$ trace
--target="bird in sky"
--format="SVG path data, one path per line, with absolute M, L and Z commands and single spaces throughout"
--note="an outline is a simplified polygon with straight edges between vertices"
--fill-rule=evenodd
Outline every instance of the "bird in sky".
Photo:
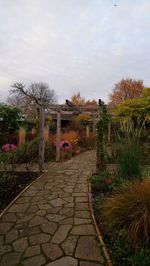
M 114 3 L 114 7 L 117 7 L 119 5 L 115 4 Z

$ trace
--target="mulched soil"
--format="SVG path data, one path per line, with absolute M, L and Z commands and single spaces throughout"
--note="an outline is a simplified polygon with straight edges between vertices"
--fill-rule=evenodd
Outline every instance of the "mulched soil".
M 22 190 L 32 182 L 40 175 L 39 172 L 2 172 L 1 170 L 0 175 L 0 212 L 19 194 Z

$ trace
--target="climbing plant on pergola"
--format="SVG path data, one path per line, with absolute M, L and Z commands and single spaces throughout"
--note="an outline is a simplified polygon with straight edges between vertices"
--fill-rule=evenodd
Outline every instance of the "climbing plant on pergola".
M 108 132 L 110 119 L 110 115 L 108 113 L 107 108 L 103 101 L 99 100 L 98 115 L 96 123 L 97 131 L 97 160 L 96 165 L 97 173 L 101 172 L 102 171 L 106 170 L 105 149 L 106 141 L 106 139 Z

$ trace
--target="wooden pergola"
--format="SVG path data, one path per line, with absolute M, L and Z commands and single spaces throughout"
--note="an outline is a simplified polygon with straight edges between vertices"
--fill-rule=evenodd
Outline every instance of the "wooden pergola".
M 73 117 L 82 113 L 83 114 L 90 115 L 93 120 L 93 125 L 94 123 L 96 115 L 97 117 L 98 110 L 98 106 L 96 105 L 80 105 L 76 106 L 70 102 L 71 101 L 66 100 L 66 104 L 60 105 L 51 105 L 49 109 L 46 113 L 52 117 L 52 119 L 56 120 L 57 122 L 57 128 L 56 147 L 56 161 L 59 162 L 60 158 L 60 149 L 61 131 L 61 121 L 64 120 L 72 121 L 75 118 Z M 87 130 L 87 136 L 89 133 L 89 127 L 87 124 L 86 132 Z M 94 126 L 93 127 L 94 129 Z

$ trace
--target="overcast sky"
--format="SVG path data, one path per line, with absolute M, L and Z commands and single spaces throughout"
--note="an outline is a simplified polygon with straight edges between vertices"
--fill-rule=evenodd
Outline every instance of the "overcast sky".
M 122 78 L 128 78 L 143 79 L 145 86 L 150 86 L 150 0 L 0 0 L 0 101 L 5 101 L 11 84 L 16 81 L 26 83 L 42 81 L 48 83 L 50 87 L 54 89 L 58 96 L 59 102 L 62 102 L 74 93 L 80 91 L 82 96 L 87 99 L 100 98 L 107 101 L 109 93 L 112 91 L 113 85 Z

